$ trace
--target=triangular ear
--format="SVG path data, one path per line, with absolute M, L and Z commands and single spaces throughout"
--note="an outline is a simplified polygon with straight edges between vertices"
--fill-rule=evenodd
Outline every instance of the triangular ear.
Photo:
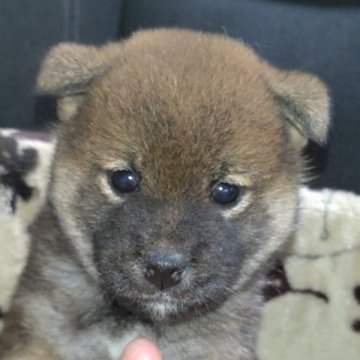
M 58 115 L 61 120 L 68 120 L 76 115 L 90 86 L 93 81 L 101 76 L 111 64 L 115 57 L 119 55 L 121 44 L 109 44 L 100 48 L 93 46 L 89 46 L 72 43 L 61 43 L 50 50 L 42 64 L 37 81 L 37 88 L 40 93 L 52 95 L 58 97 Z
M 329 96 L 326 87 L 316 76 L 294 71 L 281 71 L 268 66 L 266 76 L 267 84 L 273 96 L 279 107 L 281 114 L 288 125 L 289 132 L 292 140 L 296 146 L 303 148 L 309 139 L 321 144 L 326 141 L 330 118 Z

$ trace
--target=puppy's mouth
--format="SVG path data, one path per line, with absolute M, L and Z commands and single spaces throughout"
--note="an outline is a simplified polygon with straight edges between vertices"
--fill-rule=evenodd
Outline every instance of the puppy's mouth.
M 165 295 L 160 295 L 160 296 L 145 300 L 140 301 L 137 307 L 137 311 L 145 317 L 153 321 L 164 321 L 166 322 L 181 321 L 204 314 L 216 309 L 220 302 L 201 299 L 181 299 Z
M 145 320 L 157 322 L 173 322 L 182 321 L 186 319 L 201 315 L 217 308 L 223 300 L 219 293 L 226 293 L 219 291 L 216 295 L 208 293 L 208 288 L 212 285 L 208 283 L 203 287 L 192 287 L 188 289 L 181 288 L 171 288 L 163 291 L 157 290 L 148 292 L 139 288 L 130 286 L 133 290 L 126 293 L 121 293 L 117 292 L 117 296 L 112 297 L 119 307 L 125 309 L 135 316 L 139 316 Z
M 142 297 L 129 299 L 123 297 L 117 298 L 113 298 L 112 305 L 112 309 L 115 315 L 119 315 L 122 319 L 125 313 L 134 316 L 138 316 L 151 321 L 163 321 L 171 319 L 175 319 L 185 312 L 187 307 L 185 303 L 171 296 L 164 294 L 160 294 L 157 296 L 152 296 L 145 299 Z

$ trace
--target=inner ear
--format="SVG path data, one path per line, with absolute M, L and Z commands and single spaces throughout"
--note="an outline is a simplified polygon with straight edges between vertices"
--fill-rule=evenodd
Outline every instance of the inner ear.
M 65 96 L 59 97 L 57 101 L 57 112 L 58 116 L 61 121 L 67 121 L 71 119 L 76 116 L 81 106 L 84 101 L 86 94 L 84 91 L 83 93 L 73 94 Z
M 266 79 L 268 87 L 274 99 L 277 104 L 281 115 L 284 120 L 289 132 L 291 140 L 300 148 L 304 147 L 309 139 L 321 144 L 326 141 L 329 124 L 330 115 L 329 106 L 329 98 L 327 89 L 323 82 L 314 75 L 292 71 L 280 71 L 269 67 L 267 72 Z

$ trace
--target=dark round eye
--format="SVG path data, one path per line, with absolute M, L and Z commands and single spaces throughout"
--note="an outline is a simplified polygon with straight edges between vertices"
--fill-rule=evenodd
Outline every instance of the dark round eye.
M 132 172 L 128 170 L 120 170 L 113 172 L 111 175 L 111 183 L 112 185 L 117 191 L 125 193 L 134 191 L 139 185 L 139 179 L 137 175 Z
M 240 193 L 240 189 L 239 186 L 223 182 L 221 182 L 216 184 L 213 188 L 212 193 L 213 200 L 220 204 L 228 204 L 234 202 L 238 197 Z

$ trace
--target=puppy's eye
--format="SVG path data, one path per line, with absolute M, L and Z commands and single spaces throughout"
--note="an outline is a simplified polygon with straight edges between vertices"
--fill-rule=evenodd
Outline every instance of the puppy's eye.
M 229 204 L 235 201 L 239 197 L 240 191 L 240 187 L 236 185 L 223 182 L 219 182 L 221 183 L 218 183 L 213 187 L 212 194 L 211 194 L 214 201 L 220 204 Z
M 120 170 L 113 172 L 110 176 L 110 180 L 113 187 L 116 190 L 123 193 L 135 191 L 139 185 L 139 179 L 137 175 L 132 172 L 128 170 Z

